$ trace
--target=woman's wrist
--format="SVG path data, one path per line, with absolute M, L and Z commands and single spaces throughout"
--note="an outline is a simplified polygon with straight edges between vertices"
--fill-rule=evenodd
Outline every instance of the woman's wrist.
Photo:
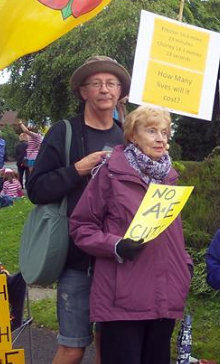
M 24 123 L 21 121 L 20 120 L 19 125 L 22 125 Z

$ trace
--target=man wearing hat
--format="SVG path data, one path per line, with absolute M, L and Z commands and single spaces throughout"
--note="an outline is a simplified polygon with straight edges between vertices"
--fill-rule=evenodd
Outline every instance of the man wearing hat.
M 129 93 L 130 77 L 126 69 L 114 60 L 105 56 L 95 56 L 90 58 L 72 74 L 70 84 L 73 92 L 85 105 L 84 112 L 70 119 L 72 130 L 72 140 L 70 152 L 70 166 L 65 168 L 65 125 L 63 121 L 57 123 L 53 125 L 43 140 L 34 169 L 29 179 L 27 188 L 28 196 L 34 204 L 44 204 L 59 201 L 66 195 L 68 196 L 68 216 L 73 211 L 89 180 L 92 168 L 99 164 L 114 145 L 123 143 L 123 136 L 121 128 L 113 119 L 113 111 L 119 99 L 124 97 Z M 52 364 L 80 364 L 85 349 L 93 340 L 89 316 L 89 298 L 91 279 L 91 271 L 93 263 L 93 258 L 77 248 L 74 242 L 70 240 L 68 257 L 63 272 L 59 278 L 57 292 L 57 311 L 59 324 L 58 349 Z

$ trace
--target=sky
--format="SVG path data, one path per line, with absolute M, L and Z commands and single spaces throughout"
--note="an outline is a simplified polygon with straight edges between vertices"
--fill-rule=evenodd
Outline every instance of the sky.
M 0 84 L 3 84 L 7 82 L 9 78 L 10 74 L 10 73 L 5 70 L 4 71 L 0 71 Z

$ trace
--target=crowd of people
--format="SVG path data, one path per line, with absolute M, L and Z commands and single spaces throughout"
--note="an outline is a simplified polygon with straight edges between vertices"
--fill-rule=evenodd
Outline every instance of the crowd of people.
M 166 110 L 142 105 L 128 114 L 125 105 L 128 99 L 130 83 L 130 75 L 121 64 L 107 56 L 92 56 L 73 72 L 70 82 L 72 92 L 84 105 L 82 113 L 70 118 L 72 130 L 72 139 L 70 151 L 70 166 L 65 167 L 65 125 L 63 121 L 58 122 L 51 127 L 43 140 L 39 132 L 26 127 L 20 120 L 20 142 L 16 147 L 18 174 L 18 179 L 14 172 L 4 171 L 2 193 L 9 195 L 22 190 L 24 172 L 28 197 L 35 204 L 45 204 L 59 201 L 66 195 L 68 200 L 69 232 L 69 250 L 65 266 L 57 284 L 57 317 L 59 325 L 58 348 L 52 364 L 80 364 L 86 347 L 91 344 L 95 335 L 96 347 L 96 364 L 170 364 L 170 343 L 176 320 L 183 317 L 187 297 L 193 273 L 193 261 L 186 251 L 182 226 L 181 217 L 177 217 L 171 225 L 156 238 L 147 244 L 141 239 L 137 241 L 124 238 L 125 233 L 151 183 L 171 185 L 177 185 L 178 173 L 174 170 L 168 150 L 168 144 L 171 133 L 171 115 Z M 214 288 L 220 289 L 220 239 L 218 233 L 207 255 L 208 280 Z

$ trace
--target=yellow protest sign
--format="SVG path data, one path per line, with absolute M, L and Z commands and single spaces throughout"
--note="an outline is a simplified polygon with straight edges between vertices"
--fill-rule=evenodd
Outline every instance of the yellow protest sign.
M 155 21 L 150 54 L 150 63 L 147 72 L 143 94 L 143 101 L 168 107 L 172 109 L 177 109 L 181 107 L 182 110 L 194 114 L 199 114 L 200 99 L 202 88 L 209 41 L 209 34 L 193 29 L 188 29 L 183 25 L 171 23 L 163 19 L 157 18 Z
M 141 17 L 134 63 L 129 99 L 130 102 L 141 105 L 151 105 L 165 108 L 175 113 L 189 116 L 200 119 L 211 120 L 215 93 L 217 76 L 220 56 L 220 33 L 214 32 L 151 13 L 143 10 L 141 13 Z
M 200 72 L 204 72 L 206 63 L 210 34 L 202 31 L 198 28 L 188 28 L 182 23 L 174 23 L 164 19 L 156 18 L 155 21 L 150 53 L 150 58 L 171 64 L 172 64 Z
M 24 352 L 24 350 L 22 349 L 13 349 L 15 350 L 5 351 L 0 351 L 0 364 L 21 364 L 25 363 Z
M 200 103 L 200 97 L 203 81 L 203 75 L 187 70 L 180 70 L 176 67 L 152 61 L 149 61 L 148 71 L 143 95 L 143 100 L 150 103 L 159 105 L 173 109 L 178 109 L 180 106 L 182 111 L 189 112 L 192 114 L 198 114 Z
M 6 275 L 4 274 L 0 274 L 0 350 L 10 350 L 12 347 L 11 332 L 10 319 L 9 306 L 8 295 L 6 279 Z
M 10 320 L 10 315 L 9 302 L 7 286 L 7 279 L 5 274 L 0 274 L 0 364 L 25 364 L 24 349 L 19 349 L 13 350 L 12 347 L 11 329 Z
M 147 192 L 142 202 L 125 235 L 125 238 L 129 238 L 136 240 L 143 238 L 145 243 L 155 238 L 167 228 L 175 219 L 179 214 L 189 197 L 194 187 L 192 186 L 174 186 L 166 185 L 150 184 Z

